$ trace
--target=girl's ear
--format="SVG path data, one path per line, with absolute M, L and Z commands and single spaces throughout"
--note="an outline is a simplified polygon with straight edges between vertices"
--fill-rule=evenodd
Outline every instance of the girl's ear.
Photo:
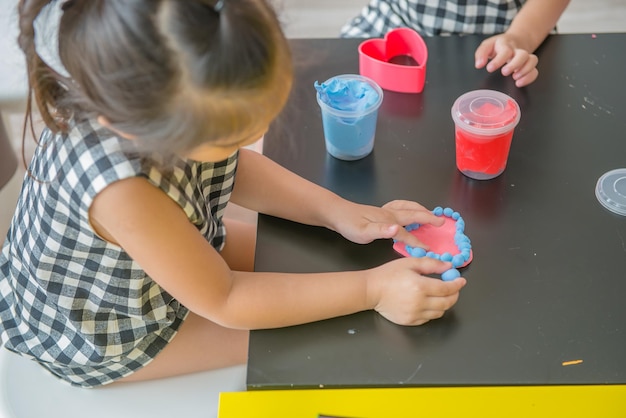
M 120 136 L 124 138 L 129 140 L 133 140 L 137 139 L 136 136 L 128 134 L 117 129 L 113 127 L 107 118 L 101 115 L 96 119 L 99 124 L 114 132 Z

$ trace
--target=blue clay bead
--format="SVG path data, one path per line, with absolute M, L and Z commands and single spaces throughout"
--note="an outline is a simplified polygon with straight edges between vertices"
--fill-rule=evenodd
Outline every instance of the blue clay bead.
M 465 249 L 461 251 L 461 254 L 465 260 L 465 261 L 469 260 L 471 253 L 469 249 Z
M 443 281 L 451 281 L 461 276 L 460 272 L 458 270 L 454 269 L 450 269 L 443 273 L 441 277 Z
M 460 251 L 464 248 L 471 248 L 471 243 L 470 243 L 466 240 L 460 239 L 456 240 L 455 238 L 455 243 L 457 247 L 459 250 Z
M 442 216 L 443 212 L 443 208 L 441 207 L 437 207 L 433 209 L 433 214 L 437 216 Z
M 423 257 L 426 255 L 426 251 L 422 248 L 418 247 L 408 247 L 411 249 L 407 251 L 411 256 L 416 257 Z
M 464 257 L 460 254 L 455 254 L 452 259 L 452 263 L 455 268 L 458 267 L 462 266 L 465 262 Z
M 419 228 L 420 225 L 416 223 L 414 223 L 412 224 L 408 225 L 404 228 L 409 232 L 410 232 Z
M 426 253 L 426 257 L 432 258 L 435 259 L 440 259 L 440 256 L 437 254 L 431 251 L 430 251 Z
M 441 255 L 441 260 L 446 262 L 450 262 L 452 259 L 452 254 L 448 252 L 446 252 Z
M 458 220 L 460 218 L 460 214 L 459 213 L 455 211 L 456 212 L 453 212 L 451 217 L 453 218 L 451 219 Z
M 454 211 L 450 208 L 449 209 L 448 207 L 443 210 L 443 214 L 448 217 L 451 217 Z

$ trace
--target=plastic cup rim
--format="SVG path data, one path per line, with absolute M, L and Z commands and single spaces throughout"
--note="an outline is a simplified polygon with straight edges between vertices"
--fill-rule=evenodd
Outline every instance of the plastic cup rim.
M 352 111 L 335 109 L 321 100 L 319 92 L 316 92 L 316 98 L 319 106 L 324 110 L 334 115 L 342 117 L 364 117 L 378 110 L 383 100 L 383 91 L 379 84 L 369 77 L 357 74 L 342 74 L 331 77 L 322 83 L 326 83 L 336 78 L 345 79 L 358 79 L 366 82 L 374 88 L 378 94 L 378 99 L 375 104 L 371 106 L 364 111 Z
M 508 95 L 497 90 L 483 89 L 479 89 L 466 92 L 456 99 L 451 108 L 451 115 L 456 127 L 466 132 L 487 137 L 500 135 L 514 130 L 521 118 L 521 110 L 517 101 Z M 511 100 L 515 104 L 517 112 L 515 118 L 509 123 L 507 125 L 496 128 L 488 128 L 488 129 L 471 126 L 461 121 L 459 115 L 456 111 L 461 100 L 472 94 L 477 95 L 481 93 L 487 94 L 493 96 L 498 96 L 502 99 Z

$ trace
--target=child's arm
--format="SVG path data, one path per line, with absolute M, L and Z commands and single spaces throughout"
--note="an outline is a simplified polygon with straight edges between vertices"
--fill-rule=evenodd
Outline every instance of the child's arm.
M 402 258 L 370 270 L 336 273 L 297 274 L 281 273 L 251 273 L 231 271 L 224 260 L 188 220 L 181 208 L 160 190 L 139 177 L 117 182 L 109 186 L 97 196 L 90 210 L 90 219 L 96 231 L 107 240 L 119 245 L 158 283 L 169 293 L 194 312 L 223 326 L 248 329 L 278 327 L 314 321 L 370 309 L 375 309 L 390 320 L 403 325 L 417 325 L 439 317 L 457 301 L 460 289 L 466 284 L 464 278 L 449 282 L 428 278 L 423 274 L 440 273 L 450 268 L 450 264 L 431 259 Z
M 475 68 L 482 68 L 486 66 L 487 71 L 493 72 L 502 67 L 501 71 L 504 76 L 511 75 L 519 87 L 532 83 L 538 76 L 537 66 L 538 60 L 533 53 L 545 39 L 555 26 L 570 0 L 528 0 L 520 10 L 505 33 L 493 36 L 485 40 L 477 49 L 475 55 Z
M 377 239 L 394 238 L 413 246 L 423 246 L 414 236 L 406 232 L 403 226 L 413 223 L 429 223 L 440 227 L 444 220 L 417 203 L 406 201 L 392 201 L 381 208 L 367 205 L 361 205 L 348 201 L 325 189 L 289 171 L 262 155 L 246 149 L 241 149 L 232 201 L 241 205 L 259 212 L 310 225 L 322 226 L 335 231 L 356 243 L 367 243 Z

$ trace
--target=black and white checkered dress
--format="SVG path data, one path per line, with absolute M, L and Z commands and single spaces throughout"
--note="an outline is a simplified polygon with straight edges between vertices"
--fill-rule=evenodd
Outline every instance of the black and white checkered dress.
M 150 362 L 175 335 L 189 311 L 152 280 L 124 250 L 105 241 L 95 234 L 89 222 L 88 212 L 95 196 L 114 181 L 141 176 L 163 191 L 184 210 L 190 220 L 213 246 L 219 250 L 223 248 L 226 233 L 221 219 L 233 188 L 238 152 L 219 164 L 178 160 L 171 171 L 159 170 L 153 160 L 131 156 L 121 148 L 123 141 L 95 123 L 84 122 L 76 125 L 67 136 L 44 134 L 34 156 L 19 199 L 16 213 L 0 255 L 0 341 L 8 349 L 34 359 L 55 375 L 74 385 L 88 387 L 103 385 L 129 374 Z
M 348 22 L 341 30 L 341 37 L 383 37 L 389 30 L 400 27 L 408 27 L 413 29 L 423 36 L 433 36 L 449 34 L 494 34 L 504 32 L 509 26 L 523 4 L 526 0 L 374 0 L 370 0 L 369 4 L 363 9 L 360 14 Z

